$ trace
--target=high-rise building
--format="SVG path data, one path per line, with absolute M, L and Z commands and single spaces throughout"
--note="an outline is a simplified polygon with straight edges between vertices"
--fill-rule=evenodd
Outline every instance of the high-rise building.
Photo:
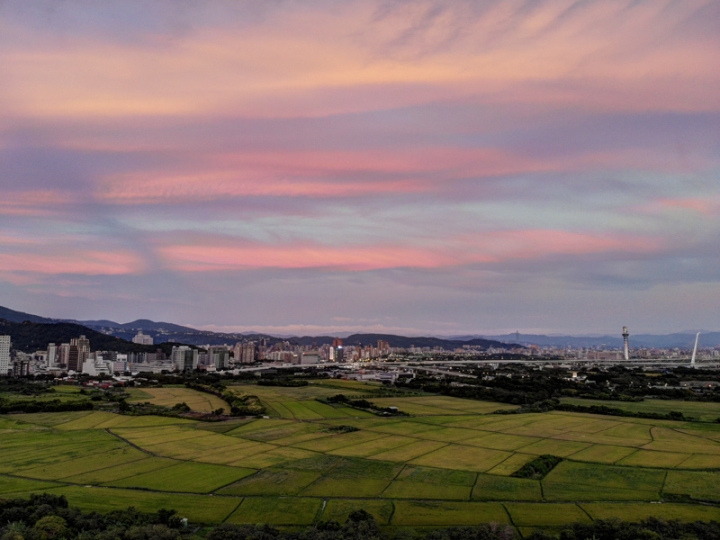
M 62 343 L 59 347 L 57 356 L 58 360 L 58 364 L 59 364 L 67 368 L 69 362 L 70 350 L 70 343 Z
M 153 345 L 154 343 L 153 337 L 148 335 L 143 334 L 143 330 L 139 330 L 137 334 L 132 338 L 132 342 L 136 344 L 147 345 Z
M 172 348 L 171 359 L 175 369 L 182 371 L 187 371 L 196 369 L 198 364 L 198 351 L 187 346 L 183 345 L 181 346 L 176 346 Z
M 254 342 L 249 342 L 251 343 L 246 343 L 243 347 L 243 352 L 242 363 L 246 364 L 250 364 L 256 362 L 256 348 Z
M 255 342 L 249 342 L 247 343 L 237 343 L 233 349 L 234 361 L 236 363 L 254 363 L 258 358 L 258 354 L 259 350 L 256 346 Z
M 339 338 L 334 338 L 333 340 L 332 347 L 330 353 L 330 360 L 336 362 L 340 362 L 344 361 L 343 339 Z
M 56 365 L 57 355 L 57 349 L 55 343 L 49 343 L 47 349 L 46 361 L 48 367 L 53 367 Z
M 8 376 L 10 371 L 12 367 L 10 360 L 11 338 L 9 335 L 0 335 L 0 376 Z
M 82 370 L 83 363 L 87 360 L 90 352 L 90 342 L 83 334 L 80 337 L 71 339 L 67 367 L 70 370 L 78 372 Z
M 223 369 L 228 367 L 229 361 L 229 352 L 226 347 L 209 347 L 207 355 L 208 355 L 207 362 L 210 365 L 214 365 L 218 369 Z

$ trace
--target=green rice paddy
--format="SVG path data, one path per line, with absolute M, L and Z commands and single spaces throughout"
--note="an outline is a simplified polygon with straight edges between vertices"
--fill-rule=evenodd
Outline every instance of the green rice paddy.
M 639 402 L 613 401 L 597 400 L 573 398 L 563 398 L 561 401 L 575 405 L 590 406 L 594 405 L 618 408 L 632 412 L 653 413 L 666 414 L 673 411 L 682 412 L 686 417 L 690 417 L 704 421 L 713 421 L 720 417 L 720 403 L 708 402 L 649 399 Z
M 186 403 L 193 411 L 208 412 L 221 408 L 227 411 L 231 408 L 225 401 L 214 395 L 182 387 L 168 387 L 156 388 L 148 387 L 141 390 L 137 389 L 129 389 L 132 397 L 131 401 L 148 402 L 162 406 L 171 407 L 179 403 Z
M 569 521 L 589 521 L 613 516 L 628 519 L 656 516 L 689 520 L 720 519 L 717 490 L 720 475 L 720 424 L 662 421 L 559 412 L 509 415 L 492 414 L 508 405 L 434 396 L 372 398 L 377 386 L 347 381 L 324 381 L 304 387 L 232 386 L 233 390 L 259 396 L 271 417 L 209 424 L 182 419 L 146 416 L 121 416 L 105 412 L 8 415 L 0 418 L 0 497 L 14 497 L 42 491 L 65 494 L 71 503 L 84 509 L 104 511 L 130 506 L 149 511 L 171 507 L 195 522 L 267 523 L 283 526 L 303 526 L 319 520 L 344 520 L 353 510 L 366 509 L 384 526 L 433 527 L 491 522 L 512 524 L 522 533 L 538 527 L 555 528 Z M 340 393 L 362 396 L 382 406 L 396 406 L 411 416 L 382 418 L 358 409 L 316 401 Z M 514 478 L 512 474 L 542 453 L 565 458 L 543 479 Z M 358 431 L 340 433 L 329 428 L 352 425 Z

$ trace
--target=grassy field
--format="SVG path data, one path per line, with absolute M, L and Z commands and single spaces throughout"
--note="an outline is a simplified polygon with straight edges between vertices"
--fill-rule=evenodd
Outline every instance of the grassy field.
M 554 528 L 573 520 L 587 521 L 612 516 L 635 518 L 665 514 L 685 520 L 719 518 L 720 507 L 673 503 L 656 504 L 666 497 L 683 497 L 688 503 L 716 501 L 720 474 L 720 425 L 608 417 L 563 412 L 500 415 L 491 414 L 507 405 L 434 396 L 372 397 L 378 386 L 346 381 L 323 381 L 301 388 L 234 386 L 232 390 L 256 395 L 274 412 L 272 417 L 209 424 L 183 419 L 146 416 L 122 416 L 106 412 L 8 415 L 0 418 L 0 496 L 16 496 L 39 491 L 67 494 L 70 502 L 88 510 L 135 506 L 144 511 L 170 507 L 197 522 L 265 523 L 295 527 L 323 519 L 343 519 L 355 509 L 366 508 L 384 525 L 422 527 L 471 524 L 487 521 L 512 524 L 522 533 L 536 527 Z M 346 407 L 336 407 L 315 400 L 339 393 L 367 396 L 370 401 L 409 412 L 410 416 L 384 418 Z M 517 478 L 510 476 L 540 454 L 551 454 L 565 459 L 542 479 Z M 197 394 L 213 409 L 212 396 L 180 388 L 142 389 L 156 399 L 188 401 L 188 395 Z M 338 426 L 348 426 L 346 432 L 335 431 Z
M 81 393 L 81 387 L 73 385 L 57 385 L 50 388 L 48 392 L 42 393 L 35 395 L 27 395 L 10 391 L 5 391 L 0 394 L 2 397 L 16 401 L 43 401 L 58 400 L 62 402 L 79 401 L 87 400 L 90 397 L 86 394 Z
M 710 422 L 714 421 L 720 417 L 720 403 L 687 401 L 648 399 L 641 402 L 609 401 L 573 398 L 564 398 L 560 401 L 574 405 L 591 406 L 595 405 L 618 408 L 632 412 L 651 413 L 667 414 L 672 411 L 682 412 L 687 417 L 691 417 L 698 420 Z
M 228 518 L 226 522 L 239 524 L 246 523 L 269 523 L 277 525 L 310 525 L 318 515 L 322 507 L 322 500 L 310 498 L 268 498 L 248 498 L 244 499 L 237 510 Z
M 373 414 L 355 409 L 339 404 L 328 404 L 317 401 L 317 398 L 327 398 L 343 392 L 357 394 L 361 394 L 378 387 L 368 387 L 363 384 L 346 386 L 346 383 L 354 383 L 354 381 L 332 381 L 326 383 L 314 384 L 303 387 L 282 387 L 254 386 L 251 390 L 246 387 L 240 386 L 231 387 L 232 391 L 251 393 L 259 398 L 271 417 L 292 420 L 308 420 L 362 418 L 372 418 Z
M 131 401 L 148 402 L 162 406 L 171 407 L 179 403 L 186 403 L 193 411 L 206 412 L 211 412 L 222 407 L 225 411 L 229 411 L 230 407 L 225 401 L 211 394 L 182 387 L 167 387 L 159 388 L 145 387 L 141 390 L 131 389 Z

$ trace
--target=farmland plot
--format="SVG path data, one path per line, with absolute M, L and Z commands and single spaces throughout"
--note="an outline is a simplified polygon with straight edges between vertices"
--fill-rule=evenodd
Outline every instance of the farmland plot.
M 216 396 L 211 394 L 182 387 L 166 387 L 160 388 L 146 387 L 141 391 L 152 396 L 151 399 L 140 397 L 136 398 L 135 401 L 148 401 L 151 403 L 162 406 L 171 407 L 179 403 L 186 403 L 192 410 L 202 412 L 211 412 L 222 407 L 227 412 L 230 408 L 228 403 Z
M 570 520 L 586 521 L 608 517 L 676 516 L 680 519 L 711 519 L 720 513 L 717 507 L 675 503 L 651 504 L 673 495 L 689 502 L 715 501 L 720 471 L 720 425 L 610 417 L 562 412 L 500 415 L 489 414 L 505 406 L 439 396 L 372 397 L 378 386 L 342 381 L 322 381 L 301 388 L 237 386 L 232 391 L 253 394 L 283 413 L 274 418 L 247 418 L 209 424 L 178 418 L 121 415 L 96 411 L 73 413 L 8 415 L 0 418 L 0 494 L 62 493 L 81 508 L 104 510 L 134 506 L 145 511 L 169 507 L 198 522 L 265 523 L 296 527 L 322 519 L 343 519 L 354 509 L 366 509 L 390 527 L 430 527 L 488 522 L 511 523 L 524 533 L 536 527 L 558 527 Z M 315 399 L 343 393 L 364 396 L 378 404 L 397 406 L 411 416 L 383 417 L 343 406 L 328 405 Z M 565 458 L 544 477 L 520 478 L 512 476 L 525 465 L 544 453 Z M 142 389 L 150 395 L 151 390 L 169 390 L 165 396 L 173 402 L 184 388 Z

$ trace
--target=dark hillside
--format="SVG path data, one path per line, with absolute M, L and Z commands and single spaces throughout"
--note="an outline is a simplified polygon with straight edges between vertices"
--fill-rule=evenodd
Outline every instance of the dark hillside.
M 515 345 L 509 344 L 498 341 L 479 338 L 470 340 L 455 340 L 430 337 L 409 337 L 396 335 L 378 334 L 353 334 L 342 340 L 345 345 L 377 345 L 378 340 L 387 341 L 391 347 L 409 348 L 410 346 L 421 347 L 439 347 L 450 350 L 461 347 L 465 345 L 477 346 L 484 348 L 510 348 Z M 332 343 L 333 338 L 329 336 L 307 336 L 300 338 L 289 338 L 290 343 L 298 343 L 302 345 L 308 345 L 315 343 L 319 345 Z
M 0 306 L 0 318 L 8 321 L 22 323 L 20 322 L 29 321 L 37 323 L 50 323 L 57 322 L 56 320 L 22 312 L 13 310 L 2 306 Z
M 82 325 L 95 328 L 96 327 L 131 331 L 136 334 L 137 330 L 150 331 L 185 332 L 190 333 L 202 333 L 202 331 L 196 329 L 167 322 L 157 322 L 146 319 L 140 319 L 126 323 L 117 323 L 113 321 L 105 320 L 88 320 L 68 321 L 75 322 Z
M 0 319 L 0 334 L 11 336 L 13 348 L 27 353 L 47 349 L 48 343 L 69 343 L 70 339 L 85 335 L 90 341 L 91 351 L 102 350 L 115 351 L 123 353 L 134 352 L 155 352 L 161 348 L 167 355 L 173 346 L 172 342 L 149 346 L 137 344 L 95 331 L 89 328 L 73 323 L 56 323 L 48 324 L 29 322 L 16 322 Z

